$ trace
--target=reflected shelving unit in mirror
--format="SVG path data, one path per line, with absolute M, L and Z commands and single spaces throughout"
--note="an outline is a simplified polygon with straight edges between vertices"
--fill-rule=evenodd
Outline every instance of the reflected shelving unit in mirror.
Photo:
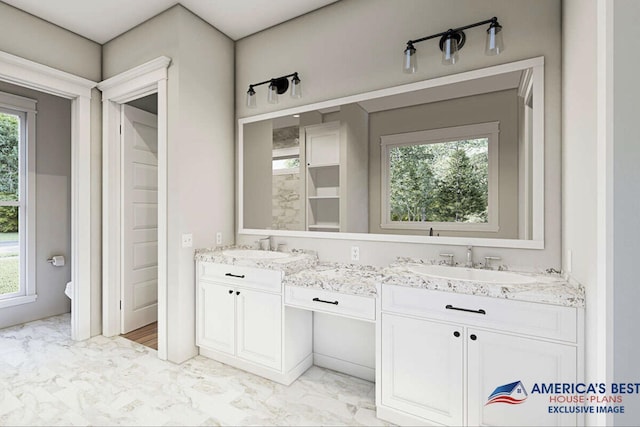
M 330 122 L 305 127 L 304 131 L 305 137 L 307 179 L 306 194 L 307 205 L 306 228 L 311 231 L 340 231 L 340 127 L 338 122 Z

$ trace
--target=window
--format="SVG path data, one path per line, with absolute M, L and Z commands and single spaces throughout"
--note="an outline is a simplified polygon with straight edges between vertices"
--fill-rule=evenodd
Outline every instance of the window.
M 35 127 L 35 100 L 0 92 L 0 308 L 36 300 L 34 270 L 33 266 L 35 246 L 35 211 L 34 200 L 35 196 L 34 181 L 28 177 L 35 174 L 35 153 L 34 149 Z
M 493 232 L 498 231 L 497 197 L 498 193 L 498 144 L 499 122 L 486 123 L 383 136 L 381 140 L 382 154 L 381 158 L 382 176 L 382 228 L 397 229 L 409 229 L 464 230 Z
M 300 161 L 300 152 L 299 147 L 292 147 L 288 148 L 273 149 L 272 171 L 274 175 L 295 174 L 299 173 Z

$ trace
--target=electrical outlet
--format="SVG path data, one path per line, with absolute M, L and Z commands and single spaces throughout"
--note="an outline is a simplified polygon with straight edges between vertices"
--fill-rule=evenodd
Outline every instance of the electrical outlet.
M 352 246 L 351 249 L 351 261 L 359 261 L 360 257 L 359 247 L 357 246 Z
M 184 248 L 188 248 L 193 246 L 193 239 L 192 234 L 182 234 L 182 247 Z
M 216 245 L 222 245 L 222 232 L 217 232 L 216 235 Z

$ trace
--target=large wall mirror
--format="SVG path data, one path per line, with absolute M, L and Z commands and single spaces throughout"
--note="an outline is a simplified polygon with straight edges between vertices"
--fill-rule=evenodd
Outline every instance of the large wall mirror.
M 506 247 L 543 248 L 544 218 L 544 118 L 543 57 L 526 60 L 415 83 L 239 120 L 238 170 L 239 192 L 239 233 L 350 239 L 469 244 Z

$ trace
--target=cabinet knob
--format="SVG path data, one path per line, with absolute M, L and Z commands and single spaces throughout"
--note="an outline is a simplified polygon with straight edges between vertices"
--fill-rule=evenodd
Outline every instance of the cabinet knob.
M 233 294 L 234 291 L 233 290 L 229 290 L 228 292 L 229 294 Z
M 236 291 L 236 295 L 240 295 L 240 291 Z
M 471 334 L 470 337 L 471 340 L 475 341 L 477 338 L 478 337 L 474 334 Z
M 456 331 L 453 333 L 454 337 L 460 337 L 460 332 Z

